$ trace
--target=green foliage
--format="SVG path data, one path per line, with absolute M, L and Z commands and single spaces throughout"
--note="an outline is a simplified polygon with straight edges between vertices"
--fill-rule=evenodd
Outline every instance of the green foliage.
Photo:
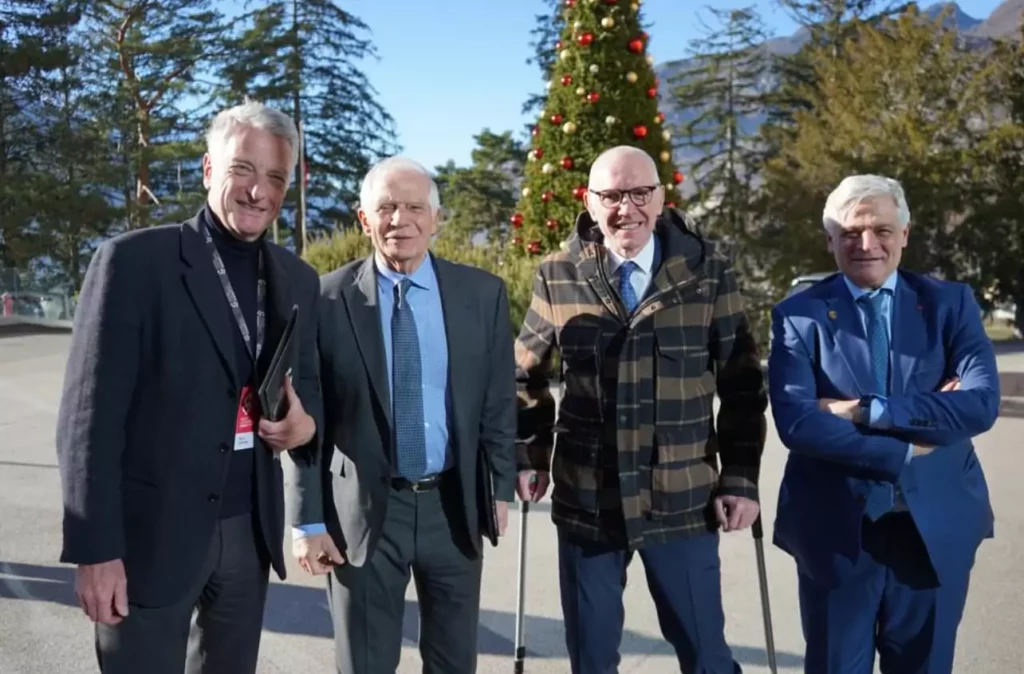
M 885 20 L 877 27 L 861 23 L 842 47 L 843 59 L 834 59 L 828 46 L 813 49 L 815 82 L 801 86 L 799 94 L 811 104 L 809 109 L 795 111 L 792 137 L 765 166 L 762 196 L 765 217 L 760 240 L 777 254 L 773 271 L 777 288 L 798 273 L 834 268 L 824 244 L 821 214 L 828 193 L 846 176 L 855 173 L 880 173 L 902 181 L 913 216 L 910 243 L 904 254 L 904 267 L 955 276 L 959 259 L 949 240 L 968 208 L 971 125 L 986 107 L 978 75 L 982 61 L 977 53 L 966 51 L 956 36 L 912 10 L 893 20 Z
M 639 5 L 624 3 L 609 4 L 572 0 L 565 4 L 558 56 L 552 67 L 546 103 L 533 130 L 532 148 L 526 168 L 523 192 L 517 207 L 516 223 L 521 219 L 521 230 L 513 238 L 511 249 L 518 253 L 541 254 L 557 248 L 570 234 L 577 214 L 582 208 L 582 192 L 588 184 L 590 166 L 600 153 L 617 145 L 634 145 L 647 151 L 659 165 L 659 179 L 667 186 L 667 202 L 680 202 L 673 178 L 674 167 L 671 161 L 668 129 L 663 129 L 658 111 L 657 82 L 646 53 L 649 37 L 641 29 Z
M 469 240 L 480 234 L 490 243 L 501 243 L 507 239 L 509 226 L 508 213 L 514 208 L 517 198 L 517 185 L 521 181 L 525 160 L 525 148 L 508 132 L 498 135 L 486 130 L 476 136 L 477 147 L 472 153 L 473 164 L 469 167 L 458 167 L 452 162 L 437 168 L 437 180 L 442 206 L 445 212 L 445 230 L 448 236 L 454 235 Z
M 537 260 L 509 254 L 498 246 L 474 245 L 456 235 L 448 233 L 442 229 L 442 233 L 435 240 L 431 250 L 434 255 L 452 261 L 480 268 L 499 276 L 505 281 L 509 296 L 511 319 L 514 332 L 521 326 L 531 300 Z M 349 262 L 367 257 L 373 252 L 370 240 L 360 229 L 351 228 L 314 239 L 305 251 L 304 259 L 323 275 Z

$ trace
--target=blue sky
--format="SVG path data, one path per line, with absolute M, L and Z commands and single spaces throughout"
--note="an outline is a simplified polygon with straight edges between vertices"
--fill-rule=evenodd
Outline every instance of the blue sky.
M 379 94 L 379 100 L 395 119 L 402 152 L 431 168 L 452 159 L 459 165 L 469 164 L 474 135 L 486 127 L 496 132 L 511 130 L 518 134 L 527 121 L 520 108 L 530 93 L 540 92 L 544 86 L 538 67 L 524 63 L 531 54 L 529 42 L 536 15 L 546 6 L 539 0 L 344 0 L 342 5 L 369 25 L 379 58 L 363 60 L 362 67 Z M 650 50 L 658 63 L 686 56 L 690 40 L 702 35 L 700 16 L 710 23 L 710 14 L 703 9 L 713 2 L 715 8 L 729 9 L 757 5 L 769 30 L 778 35 L 793 33 L 794 26 L 772 0 L 643 0 L 641 13 L 651 38 Z M 1002 0 L 960 0 L 962 11 L 977 18 L 987 17 Z M 929 0 L 921 0 L 922 7 L 934 4 Z

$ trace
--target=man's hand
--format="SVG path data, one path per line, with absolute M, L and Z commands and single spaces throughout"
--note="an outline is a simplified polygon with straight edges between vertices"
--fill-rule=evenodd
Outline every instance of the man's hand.
M 316 424 L 314 419 L 306 413 L 299 398 L 294 389 L 290 377 L 286 377 L 284 385 L 288 411 L 284 418 L 276 422 L 272 422 L 266 419 L 261 419 L 259 423 L 259 435 L 274 451 L 279 452 L 293 449 L 309 442 L 313 437 L 316 431 Z
M 912 456 L 915 457 L 926 456 L 933 452 L 936 448 L 935 446 L 927 445 L 913 445 L 913 451 Z
M 728 532 L 741 530 L 751 526 L 759 515 L 759 504 L 755 501 L 744 497 L 729 495 L 723 495 L 715 498 L 714 505 L 717 519 L 723 531 Z
M 343 565 L 345 561 L 329 533 L 324 533 L 294 539 L 292 546 L 293 555 L 302 569 L 313 575 L 323 575 L 329 573 L 333 567 Z
M 960 390 L 960 381 L 958 377 L 954 377 L 943 383 L 943 385 L 939 388 L 939 392 L 949 392 L 956 391 Z
M 548 488 L 550 481 L 549 473 L 545 471 L 522 470 L 518 472 L 517 487 L 517 492 L 521 500 L 525 502 L 536 502 L 542 499 Z
M 504 536 L 508 525 L 509 509 L 509 503 L 504 501 L 496 501 L 495 503 L 498 528 L 498 532 L 499 536 Z
M 118 559 L 96 564 L 87 564 L 79 565 L 76 572 L 75 590 L 80 606 L 93 622 L 114 625 L 118 624 L 129 614 L 126 577 L 122 560 Z
M 824 398 L 819 400 L 818 406 L 821 411 L 829 412 L 841 418 L 851 421 L 855 421 L 855 416 L 858 412 L 859 400 L 840 400 L 828 398 Z

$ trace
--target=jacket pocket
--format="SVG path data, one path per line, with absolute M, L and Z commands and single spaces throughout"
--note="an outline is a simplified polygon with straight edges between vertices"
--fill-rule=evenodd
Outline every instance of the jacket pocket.
M 569 434 L 557 434 L 552 465 L 552 501 L 568 508 L 596 515 L 599 510 L 602 482 L 602 472 L 599 460 L 600 439 L 582 439 Z
M 711 493 L 717 483 L 718 473 L 714 454 L 707 454 L 707 443 L 703 433 L 685 428 L 656 432 L 652 458 L 651 475 L 651 515 L 657 518 L 707 508 Z

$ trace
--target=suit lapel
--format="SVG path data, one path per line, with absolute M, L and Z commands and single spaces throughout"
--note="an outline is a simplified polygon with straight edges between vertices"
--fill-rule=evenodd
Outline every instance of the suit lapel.
M 455 267 L 447 262 L 431 256 L 438 282 L 444 321 L 448 351 L 449 402 L 452 416 L 450 427 L 454 437 L 453 447 L 458 447 L 459 435 L 462 420 L 467 417 L 461 406 L 466 398 L 465 392 L 472 390 L 471 370 L 458 355 L 472 352 L 474 348 L 472 340 L 479 336 L 475 331 L 466 327 L 475 325 L 466 295 L 460 291 L 460 286 L 455 275 Z M 458 458 L 459 452 L 454 454 Z
M 259 371 L 262 377 L 271 361 L 275 350 L 281 338 L 295 302 L 293 298 L 293 285 L 275 250 L 271 244 L 263 243 L 264 268 L 267 276 L 266 327 L 264 342 L 259 362 Z
M 184 265 L 183 280 L 191 299 L 207 329 L 223 364 L 235 385 L 239 386 L 238 377 L 235 368 L 232 330 L 237 330 L 215 269 L 201 229 L 204 226 L 200 214 L 183 224 L 181 230 L 181 255 Z
M 356 283 L 344 289 L 349 308 L 353 331 L 373 389 L 387 417 L 389 425 L 393 427 L 392 415 L 386 357 L 380 321 L 377 282 L 373 256 L 371 255 L 363 264 L 357 276 Z
M 906 277 L 900 275 L 894 300 L 892 325 L 893 339 L 892 349 L 894 364 L 898 364 L 898 369 L 894 373 L 893 382 L 902 388 L 894 388 L 894 393 L 902 393 L 906 391 L 919 361 L 918 355 L 927 349 L 927 332 L 923 313 L 923 304 L 920 297 L 908 283 Z
M 834 281 L 831 295 L 826 300 L 826 308 L 827 312 L 825 322 L 832 336 L 839 357 L 845 364 L 848 371 L 856 385 L 858 395 L 864 396 L 874 392 L 874 379 L 867 339 L 859 314 L 852 297 L 841 276 L 837 275 Z

